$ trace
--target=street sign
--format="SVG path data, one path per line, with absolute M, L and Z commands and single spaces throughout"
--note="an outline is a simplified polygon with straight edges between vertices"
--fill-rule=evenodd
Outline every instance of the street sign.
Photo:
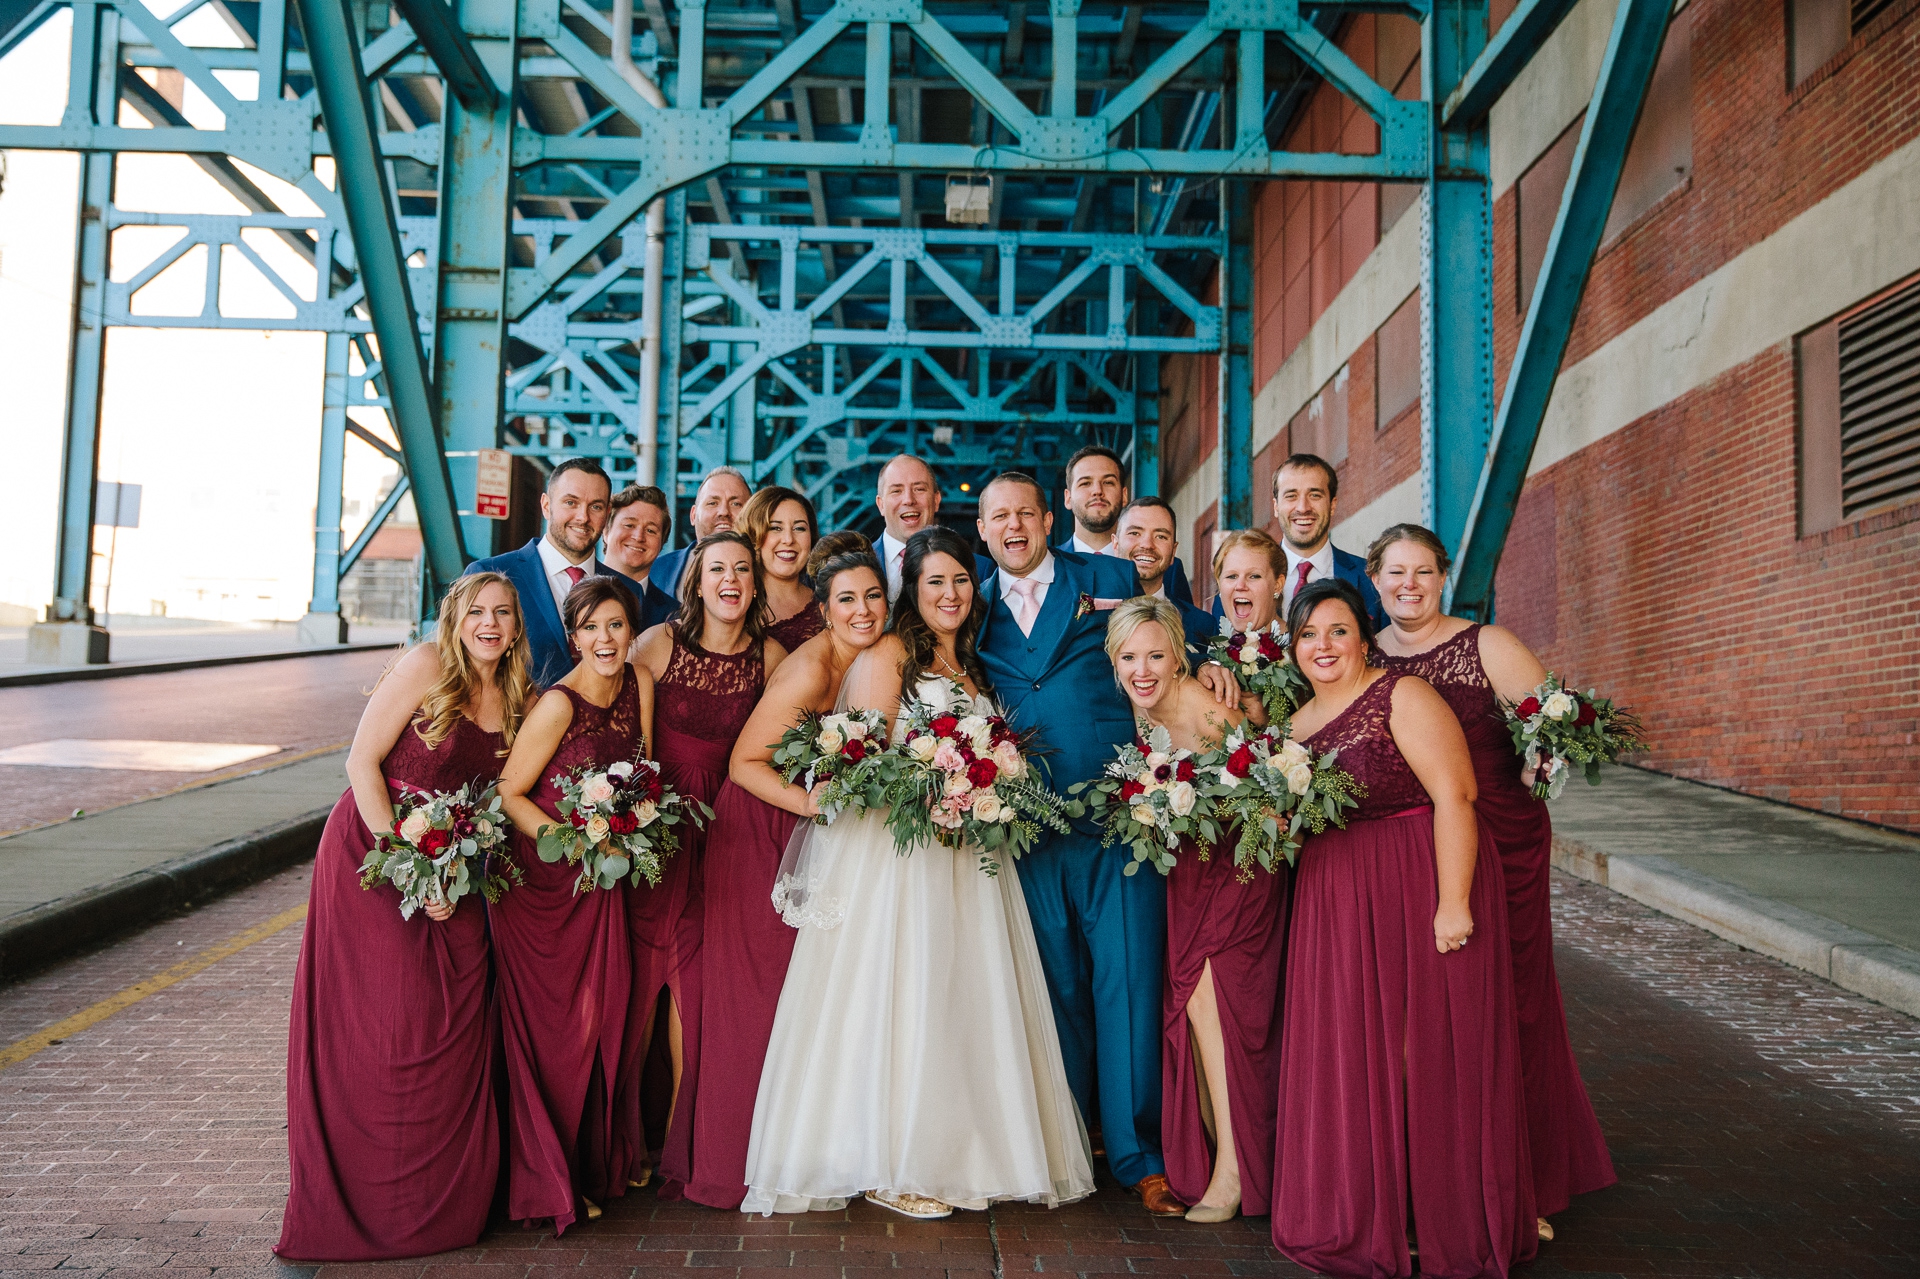
M 117 527 L 138 528 L 139 524 L 142 489 L 142 485 L 97 481 L 96 493 L 95 526 L 100 527 Z
M 509 517 L 511 477 L 511 455 L 503 450 L 479 450 L 477 458 L 477 480 L 474 512 L 476 516 L 503 520 Z

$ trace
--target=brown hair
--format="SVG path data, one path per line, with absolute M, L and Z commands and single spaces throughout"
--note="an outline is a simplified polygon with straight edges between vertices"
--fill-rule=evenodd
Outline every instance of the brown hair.
M 768 527 L 782 504 L 791 501 L 799 504 L 804 511 L 808 525 L 809 552 L 819 533 L 815 506 L 805 495 L 791 488 L 775 485 L 764 488 L 753 494 L 743 508 L 736 522 L 736 528 L 745 535 L 756 556 L 767 535 Z
M 937 640 L 918 607 L 918 583 L 927 556 L 941 552 L 956 560 L 972 580 L 977 574 L 972 547 L 963 536 L 951 529 L 938 525 L 916 532 L 905 542 L 901 591 L 894 605 L 888 626 L 901 641 L 906 654 L 901 661 L 902 686 L 910 692 L 922 676 L 930 671 L 937 651 Z M 969 613 L 954 641 L 957 661 L 982 693 L 993 687 L 976 650 L 977 637 L 988 611 L 981 583 L 975 580 Z
M 1409 523 L 1402 523 L 1388 527 L 1369 546 L 1366 557 L 1366 573 L 1370 578 L 1379 574 L 1386 551 L 1398 541 L 1409 541 L 1426 548 L 1434 555 L 1438 571 L 1443 577 L 1448 573 L 1452 562 L 1450 554 L 1440 537 L 1425 526 Z
M 511 746 L 532 693 L 529 647 L 522 607 L 516 588 L 503 574 L 481 571 L 461 577 L 450 586 L 440 602 L 434 643 L 439 659 L 440 675 L 421 701 L 421 716 L 414 721 L 414 731 L 429 748 L 436 748 L 452 734 L 467 707 L 475 703 L 482 689 L 482 681 L 459 634 L 467 612 L 484 588 L 497 584 L 505 589 L 513 607 L 517 632 L 514 642 L 496 668 L 494 679 L 502 694 L 502 732 L 505 744 Z
M 670 624 L 676 641 L 696 652 L 704 652 L 700 642 L 704 629 L 706 607 L 700 588 L 705 553 L 717 545 L 736 545 L 744 550 L 751 566 L 753 596 L 745 620 L 744 633 L 756 647 L 764 639 L 770 620 L 764 589 L 762 567 L 753 543 L 744 532 L 737 530 L 721 530 L 700 540 L 690 552 L 686 562 L 689 568 L 682 579 L 679 610 Z
M 663 545 L 669 544 L 673 525 L 672 504 L 662 489 L 652 485 L 629 484 L 610 499 L 609 508 L 609 523 L 614 514 L 633 504 L 644 503 L 659 509 L 663 514 L 662 533 Z
M 1333 465 L 1318 455 L 1303 452 L 1289 455 L 1275 468 L 1273 481 L 1274 491 L 1278 492 L 1278 477 L 1281 471 L 1291 468 L 1317 468 L 1324 474 L 1329 499 L 1337 499 L 1338 481 L 1337 473 Z
M 1287 647 L 1290 656 L 1295 652 L 1300 634 L 1318 605 L 1331 600 L 1344 604 L 1352 615 L 1361 637 L 1363 650 L 1371 650 L 1375 636 L 1375 627 L 1359 590 L 1348 581 L 1336 577 L 1319 579 L 1308 583 L 1297 591 L 1287 614 Z
M 604 575 L 586 576 L 569 590 L 562 607 L 563 628 L 571 644 L 571 637 L 602 603 L 612 600 L 621 604 L 630 632 L 638 633 L 637 603 L 631 590 L 618 578 Z
M 866 537 L 852 530 L 841 530 L 826 535 L 815 542 L 807 561 L 807 575 L 813 581 L 816 601 L 824 603 L 831 577 L 841 571 L 866 564 L 878 570 L 879 564 Z M 885 582 L 885 574 L 881 572 L 881 581 Z
M 1270 535 L 1260 528 L 1228 531 L 1215 546 L 1211 562 L 1212 577 L 1217 584 L 1220 579 L 1226 556 L 1232 550 L 1242 548 L 1249 549 L 1266 555 L 1276 582 L 1286 577 L 1286 560 L 1284 551 Z

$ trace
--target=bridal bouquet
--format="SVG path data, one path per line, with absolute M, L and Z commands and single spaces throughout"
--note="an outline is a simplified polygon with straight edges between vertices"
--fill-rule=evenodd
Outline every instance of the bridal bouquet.
M 1155 726 L 1144 739 L 1119 746 L 1100 779 L 1070 785 L 1066 812 L 1076 818 L 1090 815 L 1103 826 L 1103 846 L 1118 842 L 1130 845 L 1133 859 L 1123 867 L 1123 874 L 1134 875 L 1142 863 L 1149 863 L 1164 875 L 1172 870 L 1181 841 L 1191 839 L 1204 859 L 1222 834 L 1214 806 L 1225 788 L 1202 776 L 1192 752 L 1173 748 L 1167 729 Z
M 470 783 L 450 792 L 404 794 L 394 802 L 395 817 L 390 831 L 377 837 L 361 868 L 361 887 L 369 890 L 382 881 L 391 883 L 400 893 L 400 914 L 408 920 L 415 910 L 435 901 L 450 906 L 477 888 L 489 901 L 498 901 L 510 885 L 523 882 L 523 873 L 504 852 L 509 834 L 496 786 Z M 501 874 L 484 873 L 488 858 L 497 853 Z
M 877 807 L 882 801 L 879 790 L 887 779 L 879 769 L 859 769 L 863 762 L 887 749 L 886 719 L 880 711 L 868 709 L 824 714 L 807 711 L 799 723 L 785 732 L 774 746 L 771 763 L 787 782 L 811 791 L 816 784 L 826 783 L 820 797 L 821 813 L 813 820 L 826 825 L 847 808 Z
M 1337 750 L 1316 756 L 1300 743 L 1284 739 L 1281 728 L 1254 729 L 1245 725 L 1231 731 L 1219 751 L 1209 753 L 1202 765 L 1216 770 L 1225 793 L 1216 801 L 1215 814 L 1220 823 L 1239 829 L 1235 860 L 1243 880 L 1250 878 L 1255 865 L 1275 873 L 1283 856 L 1290 866 L 1296 862 L 1304 834 L 1319 834 L 1330 825 L 1344 827 L 1343 810 L 1355 807 L 1364 790 L 1347 772 L 1335 768 Z
M 574 893 L 611 889 L 626 876 L 636 888 L 643 879 L 651 886 L 659 884 L 662 861 L 678 849 L 681 837 L 675 828 L 684 820 L 701 827 L 713 814 L 705 805 L 664 785 L 657 764 L 643 758 L 616 762 L 603 769 L 591 764 L 575 768 L 560 779 L 561 797 L 556 806 L 562 822 L 543 825 L 538 832 L 537 853 L 544 862 L 568 861 L 581 867 Z
M 909 697 L 901 707 L 905 731 L 897 747 L 859 766 L 885 772 L 881 804 L 887 811 L 887 824 L 903 853 L 931 839 L 953 848 L 971 843 L 979 849 L 981 871 L 994 876 L 1000 867 L 996 854 L 1003 849 L 1018 859 L 1032 846 L 1044 827 L 1066 833 L 1065 803 L 1039 782 L 1025 757 L 1035 735 L 1015 732 L 984 700 L 969 701 L 958 685 L 953 686 L 958 706 L 939 706 Z
M 1503 705 L 1517 754 L 1523 758 L 1526 772 L 1533 777 L 1532 794 L 1537 800 L 1557 797 L 1575 765 L 1582 767 L 1589 783 L 1598 785 L 1600 766 L 1647 746 L 1638 717 L 1589 689 L 1585 694 L 1566 687 L 1550 672 L 1547 679 L 1517 704 Z
M 1247 632 L 1234 630 L 1230 619 L 1223 617 L 1219 621 L 1220 633 L 1209 645 L 1209 659 L 1218 662 L 1232 670 L 1243 687 L 1258 696 L 1267 710 L 1270 724 L 1284 728 L 1292 713 L 1312 695 L 1308 680 L 1286 654 L 1285 632 L 1277 620 L 1265 628 Z

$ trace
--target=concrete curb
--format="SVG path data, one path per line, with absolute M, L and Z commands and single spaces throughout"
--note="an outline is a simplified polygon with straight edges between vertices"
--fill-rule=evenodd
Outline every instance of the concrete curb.
M 322 830 L 331 810 L 331 805 L 0 919 L 0 982 L 11 981 L 77 951 L 91 947 L 185 907 L 233 891 L 314 856 Z
M 1585 843 L 1555 834 L 1553 865 L 1751 950 L 1773 957 L 1914 1017 L 1920 1017 L 1920 954 L 1874 935 L 1678 865 L 1659 855 L 1638 855 L 1614 859 Z
M 313 647 L 309 648 L 203 658 L 172 659 L 54 669 L 0 675 L 0 688 L 40 685 L 75 681 L 104 679 L 164 672 L 283 660 L 323 655 L 393 649 L 399 647 L 398 643 L 380 642 Z

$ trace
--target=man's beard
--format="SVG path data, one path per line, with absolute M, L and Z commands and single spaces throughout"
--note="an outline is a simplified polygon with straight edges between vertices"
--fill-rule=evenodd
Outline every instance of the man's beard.
M 1296 538 L 1292 522 L 1286 522 L 1283 527 L 1283 541 L 1297 551 L 1304 553 L 1325 541 L 1328 535 L 1328 525 L 1325 521 L 1319 524 L 1312 539 L 1303 543 Z
M 1101 536 L 1109 535 L 1117 524 L 1119 513 L 1118 508 L 1110 508 L 1110 513 L 1103 518 L 1096 520 L 1084 515 L 1076 516 L 1077 521 L 1087 531 Z

